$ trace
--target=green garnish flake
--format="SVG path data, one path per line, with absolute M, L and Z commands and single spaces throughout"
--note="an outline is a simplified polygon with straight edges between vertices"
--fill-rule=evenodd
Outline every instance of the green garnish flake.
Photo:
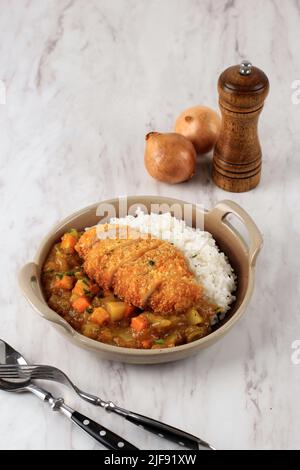
M 156 339 L 155 338 L 154 343 L 159 344 L 164 344 L 165 342 L 165 340 L 163 339 Z
M 72 228 L 73 229 L 70 229 L 68 233 L 69 233 L 75 237 L 79 236 L 78 235 L 78 231 L 76 229 Z
M 91 296 L 91 292 L 89 290 L 85 289 L 83 289 L 85 295 L 89 296 L 90 294 Z
M 155 265 L 155 261 L 151 259 L 148 261 L 148 263 L 150 266 L 154 266 Z
M 87 313 L 90 314 L 93 312 L 93 308 L 92 307 L 88 307 L 86 310 Z
M 84 278 L 83 277 L 82 282 L 89 287 L 89 282 Z
M 61 279 L 65 276 L 74 276 L 75 272 L 73 271 L 67 271 L 65 272 L 56 272 L 56 276 L 60 279 Z M 54 270 L 53 271 L 54 273 Z
M 197 257 L 197 253 L 193 255 L 190 257 L 193 258 Z

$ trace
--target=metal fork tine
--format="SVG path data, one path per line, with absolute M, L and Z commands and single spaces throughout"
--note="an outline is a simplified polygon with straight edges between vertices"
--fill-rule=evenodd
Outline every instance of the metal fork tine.
M 33 371 L 37 371 L 42 372 L 49 371 L 49 367 L 47 366 L 31 366 L 15 365 L 17 366 L 9 365 L 0 365 L 0 373 L 10 372 L 14 372 L 18 373 L 21 372 L 32 373 Z
M 36 375 L 46 375 L 44 374 L 50 375 L 48 374 L 53 375 L 52 373 L 46 370 L 26 370 L 20 369 L 10 370 L 6 370 L 0 369 L 0 377 L 2 377 L 5 375 L 17 375 L 15 376 L 22 375 L 31 375 L 29 376 Z
M 45 366 L 42 364 L 32 365 L 14 364 L 0 364 L 0 369 L 22 369 L 27 370 L 40 368 L 41 367 L 45 369 L 52 369 L 52 367 L 50 366 Z
M 52 372 L 45 368 L 37 368 L 39 369 L 31 368 L 16 367 L 8 368 L 1 368 L 0 366 L 0 374 L 13 373 L 17 374 L 22 373 L 30 374 L 35 373 L 50 373 Z
M 26 377 L 35 378 L 39 378 L 42 380 L 44 376 L 50 379 L 55 379 L 55 374 L 46 366 L 0 366 L 0 378 L 21 378 Z
M 11 373 L 21 374 L 25 373 L 28 374 L 32 373 L 34 369 L 33 368 L 27 369 L 20 367 L 6 367 L 8 368 L 2 367 L 0 365 L 0 374 Z
M 78 394 L 78 389 L 61 370 L 51 366 L 45 365 L 27 365 L 11 364 L 5 365 L 1 364 L 0 367 L 0 378 L 7 379 L 17 379 L 40 380 L 55 381 L 65 385 L 70 386 Z M 85 393 L 85 398 L 87 395 Z M 91 396 L 93 399 L 95 398 Z
M 46 380 L 51 381 L 55 380 L 55 376 L 54 378 L 53 375 L 49 374 L 30 374 L 24 373 L 18 374 L 15 373 L 11 374 L 9 373 L 5 374 L 1 374 L 0 372 L 0 379 L 23 379 L 42 380 Z
M 4 371 L 0 370 L 0 377 L 8 376 L 9 375 L 13 375 L 17 376 L 20 375 L 30 375 L 31 373 L 30 371 L 26 371 L 12 370 Z
M 26 380 L 30 379 L 30 376 L 28 375 L 24 375 L 14 374 L 12 375 L 0 375 L 0 379 L 4 380 L 19 379 L 26 379 Z
M 14 370 L 18 369 L 29 370 L 36 368 L 36 366 L 32 366 L 16 365 L 11 364 L 5 365 L 1 364 L 0 367 L 0 371 L 1 369 L 6 370 L 10 370 L 10 369 Z

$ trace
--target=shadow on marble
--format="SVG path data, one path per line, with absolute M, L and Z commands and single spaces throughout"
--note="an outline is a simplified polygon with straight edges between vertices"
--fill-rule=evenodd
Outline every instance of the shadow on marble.
M 209 154 L 197 156 L 197 165 L 196 174 L 193 178 L 192 180 L 194 184 L 199 185 L 199 187 L 207 189 L 214 186 L 211 175 L 212 169 L 212 155 L 210 152 Z

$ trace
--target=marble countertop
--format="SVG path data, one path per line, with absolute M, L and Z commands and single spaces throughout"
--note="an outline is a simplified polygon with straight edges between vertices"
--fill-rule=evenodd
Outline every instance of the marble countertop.
M 0 51 L 2 98 L 0 109 L 1 271 L 0 296 L 1 300 L 0 335 L 34 361 L 59 366 L 84 389 L 114 400 L 120 405 L 179 426 L 209 441 L 219 449 L 291 449 L 300 447 L 300 362 L 292 346 L 300 339 L 299 260 L 300 227 L 299 204 L 300 93 L 296 89 L 300 84 L 300 59 L 299 51 L 300 1 L 186 0 L 89 0 L 44 0 L 1 0 L 0 31 Z M 264 235 L 264 247 L 258 260 L 256 288 L 246 315 L 223 340 L 194 357 L 181 362 L 158 366 L 134 366 L 100 360 L 97 356 L 70 344 L 47 323 L 38 317 L 22 296 L 17 284 L 17 272 L 23 264 L 33 258 L 42 236 L 59 220 L 85 205 L 121 194 L 156 194 L 181 198 L 211 207 L 219 200 L 230 198 L 243 206 L 255 220 Z M 177 115 L 185 108 L 200 103 L 217 108 L 216 82 L 221 70 L 248 57 L 270 77 L 271 89 L 259 125 L 264 158 L 262 182 L 253 192 L 239 194 L 226 193 L 212 184 L 209 171 L 210 157 L 200 161 L 198 176 L 188 183 L 172 186 L 153 181 L 145 171 L 143 163 L 144 135 L 151 130 L 170 131 Z M 6 395 L 0 391 L 0 449 L 83 449 L 100 448 L 62 417 L 49 411 L 48 407 L 31 396 Z M 66 389 L 51 385 L 51 389 L 64 395 L 68 403 L 126 437 L 142 449 L 171 448 L 170 444 L 141 431 L 130 424 L 82 402 Z M 6 105 L 3 98 L 3 83 L 6 90 Z

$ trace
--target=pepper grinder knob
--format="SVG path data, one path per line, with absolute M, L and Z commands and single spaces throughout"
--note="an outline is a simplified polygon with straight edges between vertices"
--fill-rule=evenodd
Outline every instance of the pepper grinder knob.
M 244 61 L 240 64 L 230 67 L 221 74 L 218 81 L 219 103 L 222 115 L 222 128 L 214 150 L 213 165 L 213 180 L 222 189 L 233 192 L 242 192 L 250 190 L 257 186 L 260 180 L 262 163 L 262 153 L 257 131 L 258 119 L 269 91 L 269 80 L 263 71 L 255 67 L 248 61 Z
M 252 71 L 252 63 L 244 59 L 240 65 L 240 69 L 239 71 L 241 75 L 250 75 Z

